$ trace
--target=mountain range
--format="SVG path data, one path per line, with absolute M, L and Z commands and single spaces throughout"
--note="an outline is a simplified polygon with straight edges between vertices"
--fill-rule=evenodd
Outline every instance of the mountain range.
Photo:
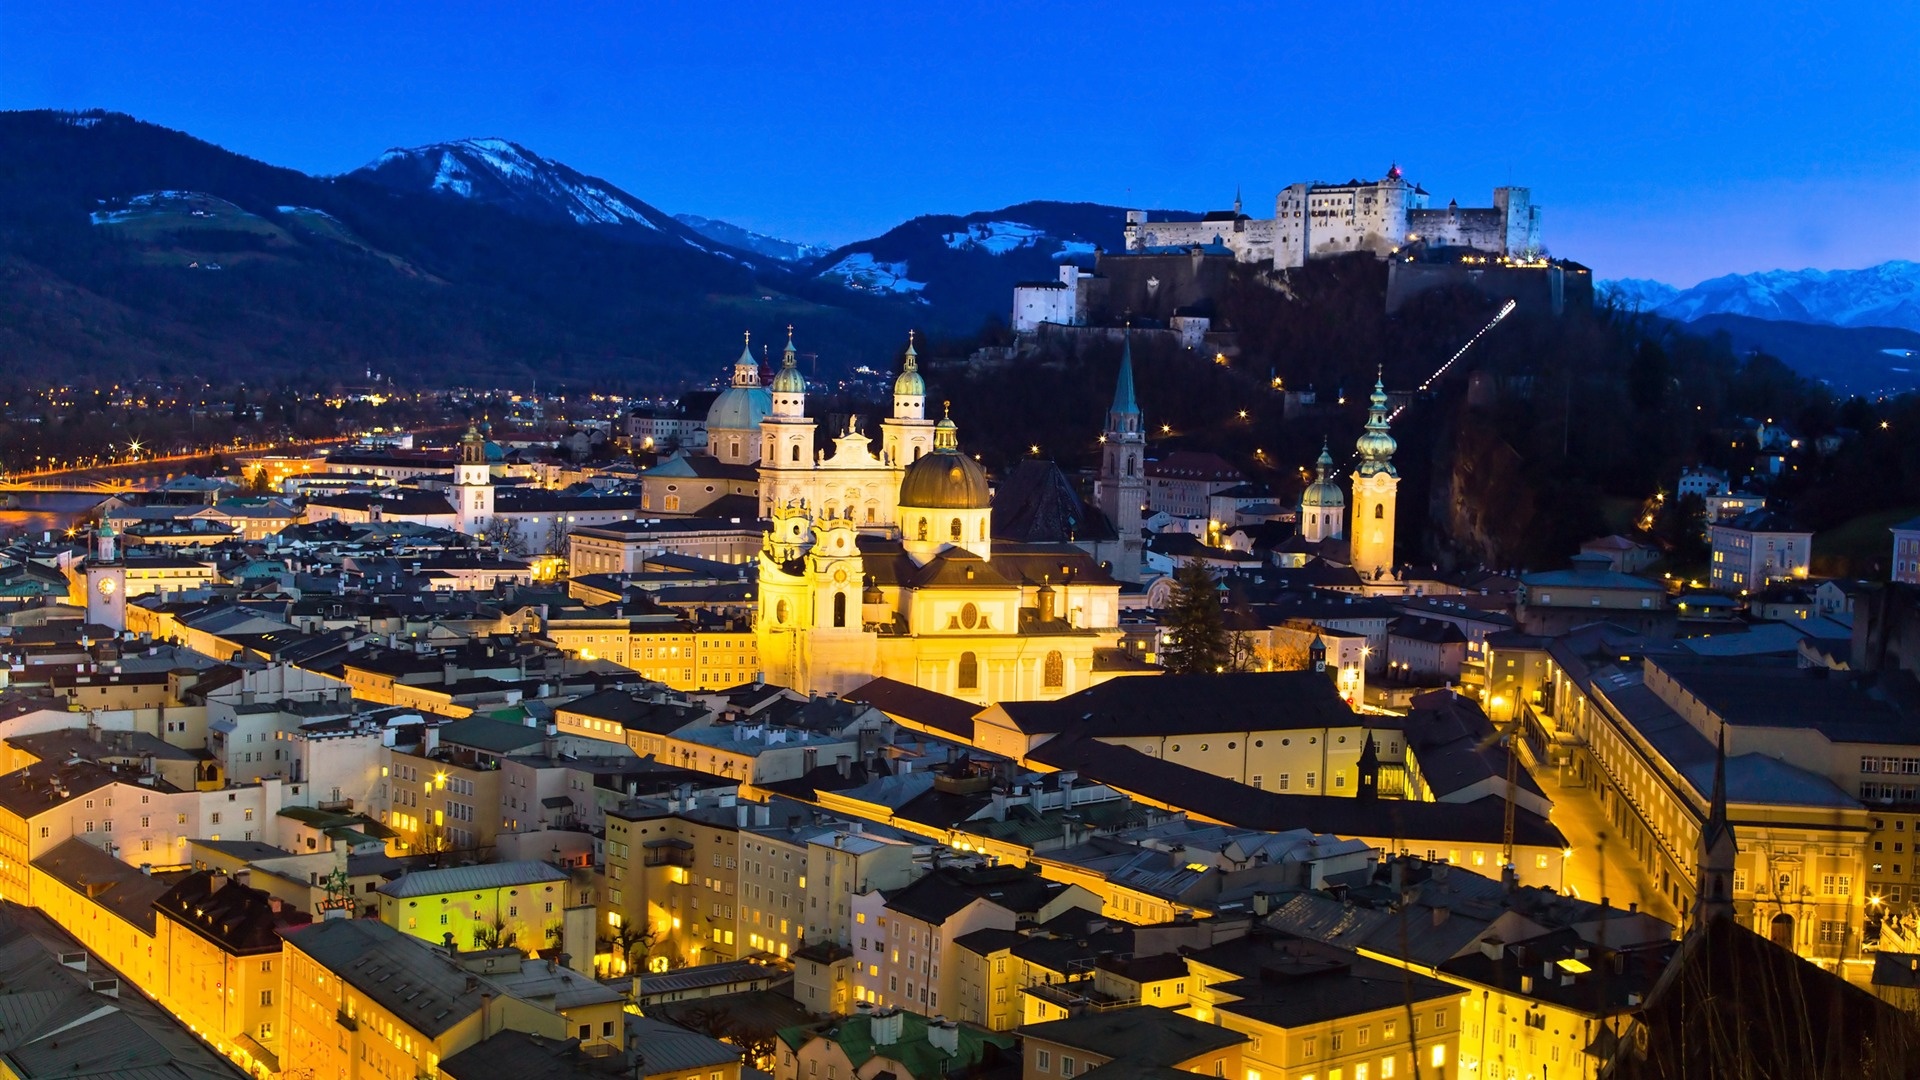
M 825 375 L 864 364 L 890 366 L 908 329 L 964 337 L 1007 315 L 1012 286 L 1123 245 L 1124 207 L 1038 200 L 972 214 L 919 216 L 873 238 L 825 250 L 694 214 L 668 212 L 613 184 L 502 138 L 476 138 L 386 151 L 351 173 L 323 178 L 255 161 L 190 136 L 113 112 L 0 112 L 0 371 L 114 378 L 177 374 L 351 382 L 372 370 L 434 383 L 577 379 L 620 385 L 706 384 L 728 370 L 740 329 L 773 335 L 790 323 Z M 1827 355 L 1841 357 L 1872 385 L 1899 383 L 1909 341 L 1868 326 L 1920 327 L 1920 267 L 1891 262 L 1868 270 L 1733 275 L 1684 290 L 1635 279 L 1606 284 L 1623 302 L 1694 326 L 1719 317 L 1726 331 L 1818 375 Z M 1156 219 L 1191 218 L 1185 211 L 1151 210 Z
M 1920 332 L 1920 262 L 1897 260 L 1858 270 L 1780 270 L 1716 277 L 1685 289 L 1646 279 L 1624 279 L 1598 283 L 1623 305 L 1689 323 L 1710 315 L 1732 315 L 1759 319 L 1851 327 L 1896 327 Z

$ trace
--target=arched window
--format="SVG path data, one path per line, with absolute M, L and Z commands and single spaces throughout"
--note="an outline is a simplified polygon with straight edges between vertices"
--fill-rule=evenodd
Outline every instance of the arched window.
M 977 656 L 971 651 L 961 653 L 958 664 L 958 673 L 957 688 L 964 690 L 977 690 L 979 685 L 979 676 Z
M 766 442 L 765 448 L 763 452 L 763 457 L 770 461 L 774 459 L 775 454 L 773 441 L 770 437 Z
M 917 444 L 913 448 L 913 460 L 918 461 L 923 454 L 924 448 Z
M 833 627 L 841 628 L 846 626 L 847 610 L 847 595 L 843 592 L 836 592 L 833 599 Z
M 978 539 L 984 542 L 987 538 L 987 521 L 983 518 L 979 521 L 978 530 Z
M 792 463 L 801 461 L 801 449 L 799 443 L 792 444 L 790 455 Z
M 1376 503 L 1374 516 L 1376 520 L 1384 520 L 1384 503 Z
M 963 538 L 963 529 L 961 519 L 955 516 L 950 523 L 950 539 L 956 543 L 960 542 Z
M 1056 650 L 1047 652 L 1045 659 L 1043 674 L 1043 687 L 1051 689 L 1057 689 L 1064 686 L 1064 659 L 1062 653 Z
M 918 520 L 917 527 L 917 539 L 921 541 L 927 541 L 929 533 L 929 524 L 927 519 L 923 517 Z
M 777 602 L 775 613 L 775 620 L 776 624 L 784 625 L 787 621 L 789 609 L 787 600 L 782 599 Z
M 1133 457 L 1130 455 L 1125 455 L 1125 475 L 1130 478 L 1134 476 L 1135 464 Z

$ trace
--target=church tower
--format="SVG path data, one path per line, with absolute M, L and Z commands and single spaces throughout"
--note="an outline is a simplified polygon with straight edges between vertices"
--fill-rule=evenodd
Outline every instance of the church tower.
M 1345 495 L 1331 477 L 1334 462 L 1324 441 L 1322 451 L 1317 460 L 1315 480 L 1304 490 L 1299 506 L 1298 529 L 1302 539 L 1312 542 L 1341 538 L 1344 534 Z
M 894 384 L 892 414 L 882 423 L 883 441 L 883 458 L 892 468 L 902 469 L 931 450 L 934 425 L 925 415 L 926 384 L 917 369 L 917 354 L 911 332 L 903 367 Z
M 1725 770 L 1725 733 L 1722 727 L 1717 744 L 1713 785 L 1708 815 L 1701 831 L 1697 856 L 1697 888 L 1692 915 L 1696 924 L 1704 926 L 1720 916 L 1734 917 L 1733 880 L 1738 848 L 1732 827 L 1727 820 Z
M 1111 572 L 1120 581 L 1136 581 L 1140 578 L 1144 556 L 1142 513 L 1148 496 L 1144 474 L 1145 438 L 1140 410 L 1136 398 L 1129 336 L 1124 348 L 1114 395 L 1102 440 L 1102 461 L 1099 476 L 1099 507 L 1118 532 L 1120 551 Z
M 772 401 L 770 414 L 761 422 L 762 440 L 759 497 L 761 517 L 769 517 L 779 501 L 799 492 L 805 475 L 813 466 L 814 424 L 805 414 L 806 381 L 797 368 L 797 353 L 789 326 L 788 340 L 780 369 L 773 378 L 771 386 Z
M 1382 381 L 1378 376 L 1370 401 L 1367 425 L 1356 445 L 1361 460 L 1352 476 L 1352 518 L 1350 525 L 1351 565 L 1365 583 L 1377 582 L 1391 578 L 1395 572 L 1394 549 L 1395 507 L 1398 478 L 1392 459 L 1397 445 L 1389 433 L 1388 399 Z
M 494 488 L 486 456 L 485 441 L 475 426 L 471 424 L 460 442 L 459 458 L 455 471 L 454 501 L 459 532 L 476 536 L 484 531 L 493 514 Z
M 126 627 L 125 605 L 126 601 L 126 567 L 118 556 L 116 531 L 110 522 L 103 520 L 95 535 L 95 551 L 84 567 L 86 590 L 86 623 L 107 626 L 116 631 L 124 631 Z

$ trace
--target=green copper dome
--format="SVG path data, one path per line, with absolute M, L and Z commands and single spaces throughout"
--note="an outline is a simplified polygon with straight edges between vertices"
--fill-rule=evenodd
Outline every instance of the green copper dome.
M 1357 472 L 1364 477 L 1382 473 L 1392 476 L 1397 475 L 1391 459 L 1398 446 L 1389 433 L 1389 419 L 1388 400 L 1382 381 L 1378 378 L 1370 398 L 1369 417 L 1364 432 L 1357 441 L 1356 447 L 1361 459 Z
M 1344 491 L 1330 477 L 1334 462 L 1324 442 L 1323 449 L 1316 463 L 1316 479 L 1304 490 L 1300 504 L 1302 509 L 1329 508 L 1345 507 Z
M 991 507 L 991 491 L 986 472 L 979 463 L 959 452 L 957 442 L 957 428 L 947 415 L 936 425 L 934 451 L 906 466 L 900 486 L 898 504 L 901 508 L 924 509 L 984 509 Z
M 782 368 L 775 374 L 771 387 L 772 393 L 779 395 L 795 395 L 804 394 L 806 390 L 806 381 L 797 368 L 797 352 L 790 336 L 783 357 Z

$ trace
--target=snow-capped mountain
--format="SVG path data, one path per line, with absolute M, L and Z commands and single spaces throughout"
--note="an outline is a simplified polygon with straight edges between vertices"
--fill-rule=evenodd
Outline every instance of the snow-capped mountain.
M 1681 291 L 1674 286 L 1654 280 L 1631 278 L 1600 282 L 1598 287 L 1623 308 L 1642 311 L 1654 311 L 1678 296 Z
M 407 149 L 392 149 L 349 175 L 403 191 L 434 194 L 496 205 L 527 218 L 551 222 L 567 222 L 608 230 L 642 242 L 683 244 L 706 252 L 714 249 L 704 238 L 667 214 L 603 179 L 586 175 L 510 141 L 497 138 L 472 138 Z
M 674 215 L 675 220 L 707 238 L 739 250 L 764 256 L 785 263 L 795 263 L 817 258 L 831 250 L 823 246 L 793 242 L 746 229 L 723 220 L 682 213 Z
M 997 312 L 1006 310 L 1013 286 L 1021 280 L 1054 279 L 1059 263 L 1076 260 L 1088 266 L 1096 248 L 1115 252 L 1123 246 L 1125 210 L 1097 204 L 1038 201 L 965 215 L 929 215 L 915 218 L 877 237 L 841 247 L 804 266 L 804 273 L 855 293 L 897 296 L 944 311 Z M 1157 219 L 1181 220 L 1192 217 L 1178 212 L 1153 211 Z
M 1601 287 L 1636 307 L 1666 317 L 1689 322 L 1711 315 L 1736 315 L 1769 320 L 1826 324 L 1850 327 L 1897 327 L 1920 331 L 1920 262 L 1897 260 L 1858 270 L 1779 270 L 1714 278 L 1684 290 L 1638 279 L 1601 283 Z

